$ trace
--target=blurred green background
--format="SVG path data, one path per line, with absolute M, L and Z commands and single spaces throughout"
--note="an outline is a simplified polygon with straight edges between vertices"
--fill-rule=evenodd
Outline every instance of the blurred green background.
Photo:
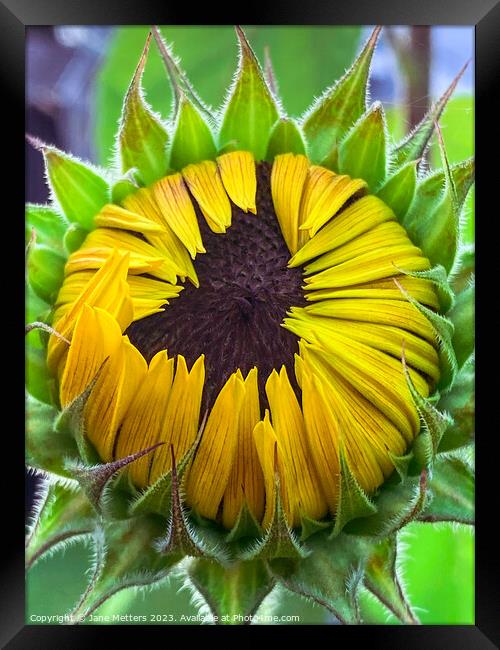
M 422 623 L 443 624 L 472 624 L 474 620 L 474 539 L 472 531 L 466 526 L 441 524 L 437 526 L 413 523 L 405 529 L 404 540 L 406 548 L 400 562 L 406 592 Z M 300 115 L 319 94 L 349 66 L 365 34 L 360 28 L 249 27 L 245 30 L 260 60 L 264 62 L 264 47 L 269 48 L 284 108 L 293 116 Z M 174 45 L 174 51 L 203 100 L 216 109 L 220 106 L 234 74 L 237 52 L 236 40 L 231 27 L 164 27 L 162 31 L 167 40 Z M 123 98 L 146 38 L 147 27 L 128 27 L 114 30 L 95 79 L 94 145 L 97 161 L 105 165 L 112 159 L 113 145 Z M 62 614 L 76 601 L 84 586 L 89 550 L 79 543 L 34 566 L 27 580 L 27 622 L 34 615 Z M 119 593 L 101 607 L 96 614 L 147 614 L 152 613 L 197 614 L 187 590 L 178 591 L 182 585 L 175 577 L 169 583 L 147 594 L 128 590 Z M 473 155 L 473 96 L 460 91 L 449 103 L 441 120 L 441 126 L 450 161 L 455 162 Z M 148 102 L 165 118 L 169 117 L 172 98 L 162 63 L 153 44 L 144 76 L 144 86 Z M 327 613 L 297 597 L 287 595 L 273 614 L 297 614 L 302 624 L 332 622 Z M 396 142 L 407 132 L 409 124 L 407 103 L 394 101 L 385 104 L 390 136 Z M 364 592 L 362 599 L 364 620 L 395 622 L 385 609 Z M 472 242 L 474 235 L 473 193 L 467 203 L 464 232 L 466 241 Z M 430 157 L 434 166 L 439 166 L 439 153 L 434 142 Z M 450 70 L 447 86 L 464 61 L 456 61 L 456 69 Z M 419 98 L 423 109 L 437 96 Z M 402 65 L 398 71 L 400 85 L 407 83 Z M 376 88 L 372 87 L 371 99 L 377 99 Z

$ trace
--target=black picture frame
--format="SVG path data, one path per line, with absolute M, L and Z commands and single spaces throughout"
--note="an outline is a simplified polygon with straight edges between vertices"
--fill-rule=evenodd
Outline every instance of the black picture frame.
M 111 0 L 4 0 L 0 3 L 1 101 L 7 109 L 8 128 L 2 130 L 2 145 L 8 153 L 8 166 L 3 178 L 8 187 L 11 216 L 24 211 L 24 192 L 21 184 L 24 144 L 24 49 L 25 27 L 30 25 L 85 24 L 189 24 L 195 16 L 197 24 L 361 24 L 404 25 L 419 24 L 476 25 L 476 91 L 477 221 L 476 234 L 479 251 L 477 262 L 477 304 L 479 313 L 487 300 L 491 270 L 487 268 L 490 231 L 482 221 L 499 219 L 493 210 L 499 164 L 488 164 L 488 154 L 494 143 L 498 148 L 500 115 L 498 98 L 500 86 L 500 0 L 421 0 L 415 2 L 359 0 L 355 2 L 305 3 L 276 1 L 270 6 L 256 6 L 253 15 L 231 15 L 222 6 L 206 6 L 202 12 L 164 2 Z M 366 639 L 370 644 L 387 648 L 472 648 L 476 650 L 498 647 L 500 602 L 497 583 L 493 578 L 494 563 L 487 558 L 497 558 L 497 539 L 491 524 L 491 514 L 497 517 L 495 474 L 493 448 L 480 439 L 497 437 L 494 417 L 487 404 L 495 404 L 494 385 L 490 395 L 486 387 L 488 337 L 481 335 L 477 341 L 478 428 L 480 441 L 477 452 L 478 481 L 477 485 L 476 624 L 469 626 L 434 626 L 402 627 L 396 626 L 316 627 L 313 635 L 331 637 L 334 643 Z M 2 494 L 2 536 L 7 548 L 2 553 L 2 576 L 0 592 L 0 644 L 6 648 L 86 648 L 118 643 L 123 626 L 26 626 L 24 619 L 24 511 L 21 487 L 24 483 L 23 399 L 22 376 L 19 372 L 19 379 L 8 383 L 13 394 L 4 403 L 14 415 L 12 422 L 3 419 L 4 440 L 9 440 L 3 451 L 2 474 L 6 481 Z M 12 243 L 13 261 L 7 289 L 9 306 L 19 306 L 19 320 L 24 317 L 24 265 L 22 251 Z M 3 371 L 19 367 L 24 347 L 21 322 L 2 316 L 7 329 L 3 339 L 14 359 Z M 229 639 L 239 628 L 204 628 L 177 629 L 182 634 L 203 634 L 204 641 L 221 630 Z M 125 626 L 128 643 L 138 632 L 148 643 L 155 627 Z M 14 241 L 24 248 L 23 220 L 11 218 Z M 488 322 L 499 332 L 497 315 L 480 313 L 477 318 L 478 329 Z M 270 628 L 256 625 L 247 635 L 269 634 Z M 173 642 L 171 632 L 159 626 L 164 642 Z M 296 626 L 293 635 L 309 634 L 308 626 Z

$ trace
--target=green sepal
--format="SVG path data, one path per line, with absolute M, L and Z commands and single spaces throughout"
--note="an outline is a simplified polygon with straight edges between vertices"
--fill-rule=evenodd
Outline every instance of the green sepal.
M 68 228 L 64 236 L 63 242 L 65 251 L 70 254 L 78 250 L 82 245 L 84 241 L 88 234 L 88 231 L 82 228 L 76 224 L 71 224 Z
M 441 265 L 437 265 L 428 270 L 420 271 L 406 271 L 398 268 L 399 272 L 410 277 L 420 278 L 429 280 L 434 284 L 438 298 L 441 312 L 446 313 L 452 306 L 454 302 L 454 292 L 450 285 L 450 282 L 445 268 Z
M 126 94 L 122 110 L 120 125 L 117 137 L 119 164 L 120 171 L 124 173 L 133 168 L 137 169 L 136 177 L 141 179 L 143 185 L 149 185 L 167 173 L 167 146 L 169 139 L 168 133 L 158 116 L 153 113 L 143 96 L 141 83 L 151 39 L 151 33 L 149 33 L 138 64 Z
M 460 71 L 451 84 L 442 96 L 431 108 L 422 120 L 408 136 L 400 143 L 395 148 L 392 155 L 392 159 L 398 167 L 412 160 L 420 159 L 424 155 L 437 123 L 447 103 L 454 91 L 459 81 L 465 70 L 466 65 Z
M 401 480 L 401 483 L 405 481 L 408 475 L 409 467 L 414 455 L 412 449 L 409 452 L 403 455 L 396 455 L 389 451 L 388 453 L 389 457 L 395 468 L 395 469 Z
M 47 404 L 51 405 L 55 403 L 54 397 L 55 393 L 55 379 L 48 370 L 46 356 L 46 351 L 28 344 L 26 347 L 25 371 L 26 387 L 29 393 L 38 400 Z
M 169 165 L 173 170 L 179 170 L 191 163 L 195 163 L 207 160 L 214 160 L 216 156 L 216 149 L 212 133 L 199 112 L 182 93 L 176 119 L 172 144 L 170 152 Z
M 427 480 L 427 471 L 423 470 L 419 476 L 408 476 L 404 483 L 398 483 L 388 482 L 382 486 L 375 500 L 377 512 L 372 516 L 351 521 L 346 527 L 344 532 L 348 533 L 348 537 L 355 539 L 354 535 L 367 536 L 382 539 L 395 533 L 412 521 L 421 513 L 428 501 Z
M 474 472 L 468 464 L 456 456 L 446 456 L 438 459 L 434 467 L 432 477 L 429 483 L 429 488 L 432 494 L 432 500 L 418 518 L 421 521 L 432 523 L 442 521 L 453 522 L 474 525 L 475 519 L 475 505 Z
M 27 203 L 25 209 L 25 223 L 28 228 L 35 230 L 35 241 L 48 247 L 61 255 L 65 255 L 63 244 L 63 239 L 68 223 L 62 216 L 49 205 L 40 205 Z
M 339 173 L 349 175 L 353 178 L 361 178 L 366 181 L 370 190 L 374 193 L 386 179 L 386 131 L 384 111 L 380 102 L 375 102 L 370 109 L 363 115 L 349 132 L 339 147 L 338 166 Z
M 295 534 L 290 527 L 287 521 L 281 500 L 280 483 L 278 475 L 276 473 L 275 482 L 275 506 L 272 521 L 263 539 L 258 540 L 249 548 L 240 553 L 240 558 L 244 560 L 249 560 L 283 558 L 303 558 L 308 556 L 308 550 L 300 544 Z
M 136 179 L 136 174 L 139 175 L 137 168 L 130 168 L 126 173 L 113 183 L 111 190 L 111 199 L 113 204 L 121 205 L 125 198 L 138 190 L 140 186 Z
M 419 437 L 424 436 L 428 436 L 431 443 L 432 457 L 436 455 L 441 439 L 445 431 L 452 423 L 452 419 L 448 413 L 439 411 L 431 400 L 422 396 L 415 387 L 413 383 L 404 358 L 403 359 L 403 365 L 406 382 L 413 402 L 421 421 L 421 431 Z M 415 458 L 417 458 L 417 450 L 414 449 Z
M 308 542 L 309 556 L 301 560 L 279 559 L 269 561 L 270 571 L 286 589 L 311 599 L 335 615 L 340 622 L 346 624 L 361 623 L 357 605 L 357 592 L 361 583 L 363 567 L 371 545 L 369 541 L 341 533 L 337 538 L 327 539 L 325 535 L 315 535 Z
M 188 78 L 179 66 L 169 47 L 161 35 L 158 27 L 153 26 L 152 30 L 169 78 L 173 91 L 173 114 L 177 114 L 182 94 L 186 97 L 192 105 L 198 109 L 210 126 L 216 126 L 216 119 L 209 109 L 199 97 Z
M 230 543 L 235 542 L 241 543 L 241 541 L 250 538 L 262 538 L 263 532 L 261 527 L 250 510 L 246 501 L 245 500 L 238 516 L 236 523 L 226 537 L 226 542 Z
M 98 465 L 101 461 L 95 449 L 86 434 L 85 427 L 85 419 L 84 414 L 87 401 L 106 362 L 105 361 L 93 379 L 83 392 L 72 400 L 69 404 L 64 407 L 58 415 L 54 424 L 56 432 L 72 437 L 76 443 L 79 451 L 80 457 L 84 464 L 89 465 Z
M 74 157 L 55 148 L 40 144 L 44 157 L 48 181 L 54 198 L 67 220 L 78 224 L 90 232 L 94 227 L 94 218 L 104 205 L 110 202 L 110 189 L 108 181 L 103 177 L 99 171 L 88 163 L 83 163 Z
M 449 274 L 454 265 L 458 250 L 460 234 L 460 216 L 468 192 L 474 180 L 474 159 L 453 166 L 449 165 L 442 141 L 440 139 L 440 149 L 443 162 L 443 170 L 424 179 L 417 186 L 414 199 L 404 219 L 403 224 L 413 242 L 422 249 L 433 265 L 443 265 Z
M 266 161 L 272 163 L 275 157 L 280 154 L 290 153 L 306 155 L 306 149 L 304 140 L 299 128 L 293 120 L 287 117 L 284 117 L 279 119 L 273 127 L 271 132 L 266 155 Z
M 372 503 L 359 485 L 356 479 L 350 469 L 345 453 L 343 445 L 341 445 L 339 454 L 340 468 L 339 494 L 334 526 L 330 537 L 333 538 L 339 535 L 345 526 L 351 521 L 358 518 L 363 518 L 373 516 L 377 511 L 376 506 Z
M 397 572 L 397 536 L 394 535 L 374 547 L 366 564 L 364 579 L 364 586 L 379 599 L 378 600 L 404 624 L 419 624 L 418 620 L 405 597 Z
M 51 305 L 56 299 L 64 278 L 64 270 L 66 259 L 62 255 L 43 244 L 36 244 L 30 248 L 28 263 L 28 276 L 29 282 L 36 294 Z
M 27 282 L 26 287 L 25 316 L 28 323 L 45 321 L 48 313 L 51 309 L 50 305 L 36 294 L 32 287 Z M 35 328 L 26 334 L 26 338 L 27 344 L 37 348 L 44 348 L 45 346 L 41 336 L 41 330 L 36 328 Z
M 214 561 L 203 559 L 193 559 L 187 567 L 187 573 L 190 582 L 206 603 L 211 613 L 211 622 L 218 624 L 249 624 L 253 616 L 264 599 L 268 595 L 275 585 L 275 580 L 270 574 L 264 561 L 258 560 L 238 562 L 228 567 L 223 567 Z
M 304 542 L 310 537 L 315 534 L 319 532 L 323 531 L 331 527 L 331 522 L 327 521 L 320 521 L 312 519 L 302 514 L 301 521 L 301 528 L 300 541 Z
M 116 508 L 116 503 L 110 503 L 116 500 L 110 488 L 113 483 L 112 479 L 122 470 L 131 463 L 149 453 L 158 447 L 162 443 L 158 443 L 150 447 L 115 461 L 93 465 L 86 465 L 79 460 L 69 459 L 65 462 L 65 467 L 73 480 L 77 481 L 89 501 L 98 514 L 105 514 L 109 517 L 112 510 Z M 120 509 L 124 512 L 127 506 Z
M 71 478 L 65 467 L 65 458 L 78 459 L 78 450 L 74 440 L 65 433 L 57 429 L 55 425 L 58 414 L 57 410 L 53 407 L 40 401 L 29 394 L 26 401 L 26 439 L 25 448 L 27 464 L 38 469 L 51 472 L 57 475 Z
M 239 43 L 240 60 L 234 84 L 230 90 L 226 103 L 219 135 L 219 146 L 222 147 L 233 140 L 237 149 L 251 151 L 257 161 L 263 160 L 266 154 L 271 130 L 279 116 L 279 110 L 275 100 L 265 81 L 260 65 L 241 28 L 235 27 Z
M 467 244 L 460 248 L 456 269 L 450 279 L 453 291 L 457 294 L 466 289 L 473 280 L 475 272 L 475 244 Z
M 178 562 L 178 558 L 164 556 L 158 553 L 154 547 L 155 541 L 162 531 L 162 521 L 155 517 L 142 516 L 124 521 L 100 522 L 92 533 L 93 553 L 90 582 L 83 595 L 71 613 L 75 622 L 84 621 L 86 617 L 110 597 L 123 589 L 131 587 L 145 587 L 159 583 L 166 579 L 174 565 Z
M 302 124 L 312 162 L 318 164 L 324 164 L 327 158 L 329 165 L 333 170 L 337 168 L 338 146 L 344 135 L 363 114 L 366 108 L 366 96 L 368 79 L 371 60 L 381 28 L 377 27 L 370 37 L 352 66 L 336 84 L 327 90 L 319 100 L 307 111 Z
M 474 439 L 475 399 L 475 384 L 473 359 L 470 359 L 462 368 L 458 374 L 451 389 L 440 398 L 439 408 L 450 413 L 454 422 L 447 428 L 442 437 L 438 450 L 440 452 L 453 450 L 471 444 Z
M 452 339 L 452 343 L 458 363 L 458 367 L 461 368 L 471 355 L 474 349 L 474 344 L 475 334 L 474 330 L 475 316 L 475 285 L 473 281 L 470 286 L 456 296 L 455 304 L 447 316 L 454 325 L 454 331 Z
M 65 545 L 70 540 L 91 534 L 94 528 L 94 512 L 84 494 L 79 490 L 77 485 L 69 482 L 62 484 L 46 478 L 42 479 L 41 492 L 36 496 L 32 523 L 28 531 L 26 541 L 26 565 L 27 571 L 40 559 Z
M 399 221 L 402 221 L 409 208 L 415 193 L 417 178 L 417 165 L 418 161 L 410 161 L 404 165 L 391 175 L 376 193 L 378 197 L 392 209 Z

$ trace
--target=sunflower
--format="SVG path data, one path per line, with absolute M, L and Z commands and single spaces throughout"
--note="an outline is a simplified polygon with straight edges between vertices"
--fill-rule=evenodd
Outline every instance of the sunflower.
M 52 266 L 54 273 L 39 292 L 52 303 L 45 361 L 61 431 L 70 428 L 79 448 L 77 465 L 56 463 L 61 474 L 77 479 L 102 516 L 101 491 L 118 470 L 122 470 L 119 489 L 135 496 L 132 504 L 148 503 L 163 490 L 171 498 L 169 550 L 179 521 L 186 528 L 176 554 L 202 555 L 207 546 L 193 531 L 194 524 L 233 540 L 279 538 L 270 555 L 244 554 L 243 563 L 263 557 L 307 556 L 297 542 L 328 529 L 337 538 L 348 522 L 369 520 L 378 510 L 371 498 L 413 463 L 423 508 L 426 470 L 451 419 L 434 408 L 438 389 L 450 387 L 458 368 L 444 314 L 450 307 L 450 293 L 446 278 L 457 252 L 457 241 L 444 240 L 450 225 L 432 203 L 414 198 L 419 158 L 434 128 L 434 118 L 393 152 L 393 172 L 388 174 L 383 109 L 377 102 L 365 113 L 364 94 L 370 61 L 380 29 L 374 31 L 350 72 L 305 115 L 301 128 L 283 114 L 242 31 L 238 29 L 240 68 L 214 139 L 212 120 L 156 30 L 156 38 L 175 88 L 175 118 L 172 138 L 144 101 L 140 85 L 151 33 L 126 97 L 118 137 L 119 162 L 124 174 L 111 187 L 92 169 L 46 145 L 42 145 L 50 183 L 66 218 L 73 221 L 64 237 L 68 257 Z M 471 179 L 461 166 L 458 174 L 448 167 L 441 175 L 454 200 Z M 151 511 L 165 514 L 162 500 Z M 30 271 L 35 289 L 38 273 Z

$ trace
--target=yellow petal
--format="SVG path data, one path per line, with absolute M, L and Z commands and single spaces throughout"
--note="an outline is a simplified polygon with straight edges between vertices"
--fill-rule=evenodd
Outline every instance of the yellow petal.
M 118 321 L 121 331 L 125 330 L 132 321 L 133 315 L 133 309 L 128 287 L 126 280 L 128 264 L 128 256 L 112 251 L 111 255 L 106 259 L 101 269 L 92 276 L 69 309 L 65 310 L 64 315 L 54 319 L 54 328 L 67 339 L 71 340 L 73 329 L 85 303 L 90 306 L 99 307 L 106 310 Z M 48 345 L 47 361 L 50 371 L 55 374 L 62 357 L 67 351 L 67 344 L 55 336 L 51 336 Z
M 244 384 L 245 392 L 239 418 L 235 457 L 223 499 L 222 523 L 226 528 L 231 529 L 235 524 L 245 500 L 249 509 L 258 522 L 262 519 L 264 512 L 264 480 L 253 438 L 253 431 L 260 418 L 259 397 L 257 379 L 257 368 L 253 368 L 248 374 Z
M 159 233 L 163 232 L 163 227 L 148 218 L 113 204 L 106 204 L 94 218 L 94 222 L 97 227 L 114 228 L 142 233 Z
M 121 343 L 121 331 L 117 322 L 109 313 L 102 309 L 90 307 L 88 304 L 84 304 L 77 319 L 65 364 L 61 374 L 60 383 L 60 401 L 63 408 L 83 392 L 90 384 L 101 367 L 105 359 L 114 353 Z
M 217 159 L 218 167 L 223 185 L 228 195 L 233 202 L 245 212 L 250 212 L 256 215 L 256 190 L 257 184 L 254 158 L 250 152 L 244 151 L 238 151 L 220 155 Z
M 210 519 L 215 519 L 227 485 L 236 450 L 238 422 L 239 414 L 245 391 L 243 383 L 235 372 L 228 380 L 220 392 L 213 406 L 194 459 L 188 474 L 186 485 L 186 493 L 187 503 L 200 514 Z
M 302 514 L 314 519 L 320 519 L 326 514 L 327 506 L 324 496 L 318 486 L 318 478 L 314 469 L 309 462 L 305 433 L 303 415 L 287 375 L 286 370 L 283 366 L 279 375 L 276 371 L 272 372 L 266 384 L 266 392 L 269 402 L 273 427 L 283 453 L 283 460 L 287 474 L 290 478 L 289 489 L 292 511 L 292 526 L 299 526 Z
M 276 495 L 275 490 L 276 485 L 275 478 L 275 472 L 279 470 L 275 467 L 275 456 L 277 456 L 277 450 L 278 444 L 276 436 L 270 421 L 268 409 L 266 410 L 264 419 L 255 425 L 252 435 L 254 442 L 263 476 L 265 493 L 265 512 L 262 521 L 262 527 L 266 530 L 270 525 L 274 516 Z M 283 503 L 283 507 L 289 524 L 292 518 L 291 509 L 288 503 L 287 508 Z M 281 487 L 280 491 L 282 494 L 287 491 L 284 488 L 283 481 L 281 478 L 280 483 Z
M 213 232 L 220 233 L 224 233 L 231 224 L 231 219 L 232 215 L 230 203 L 222 182 L 216 163 L 212 161 L 206 161 L 189 165 L 182 170 L 182 174 L 199 206 L 209 226 Z
M 122 423 L 123 418 L 138 390 L 144 381 L 147 371 L 147 364 L 140 352 L 135 348 L 125 335 L 115 352 L 111 354 L 90 395 L 85 410 L 87 434 L 102 460 L 109 461 L 113 460 L 113 449 L 117 430 Z
M 375 196 L 369 195 L 358 200 L 335 217 L 295 254 L 289 263 L 290 267 L 298 266 L 351 240 L 366 232 L 378 224 L 391 220 L 395 221 L 396 217 L 390 208 L 383 202 Z
M 292 255 L 297 251 L 299 243 L 299 214 L 301 198 L 309 167 L 309 162 L 305 156 L 288 153 L 276 156 L 273 163 L 271 178 L 271 188 L 274 207 L 283 237 Z
M 361 179 L 352 179 L 348 176 L 338 175 L 323 167 L 314 165 L 310 167 L 303 194 L 300 212 L 301 230 L 309 230 L 311 238 L 318 230 L 334 216 L 347 200 L 362 190 L 367 188 L 366 182 Z
M 177 173 L 163 178 L 152 186 L 155 199 L 163 217 L 194 259 L 197 252 L 205 252 L 197 219 L 191 200 L 182 178 L 181 174 Z
M 176 463 L 180 463 L 195 441 L 199 428 L 201 403 L 205 374 L 203 355 L 198 358 L 189 373 L 184 358 L 180 354 L 177 358 L 176 372 L 164 418 L 160 439 L 166 443 L 155 452 L 150 473 L 149 482 L 153 483 L 161 476 L 171 469 L 171 453 L 170 446 L 173 446 Z
M 142 382 L 124 417 L 119 433 L 114 455 L 118 459 L 145 449 L 163 440 L 161 434 L 164 426 L 166 410 L 172 385 L 174 360 L 168 358 L 167 351 L 160 351 L 151 360 L 147 373 Z M 148 484 L 153 455 L 150 453 L 131 464 L 128 471 L 134 484 L 141 488 Z

